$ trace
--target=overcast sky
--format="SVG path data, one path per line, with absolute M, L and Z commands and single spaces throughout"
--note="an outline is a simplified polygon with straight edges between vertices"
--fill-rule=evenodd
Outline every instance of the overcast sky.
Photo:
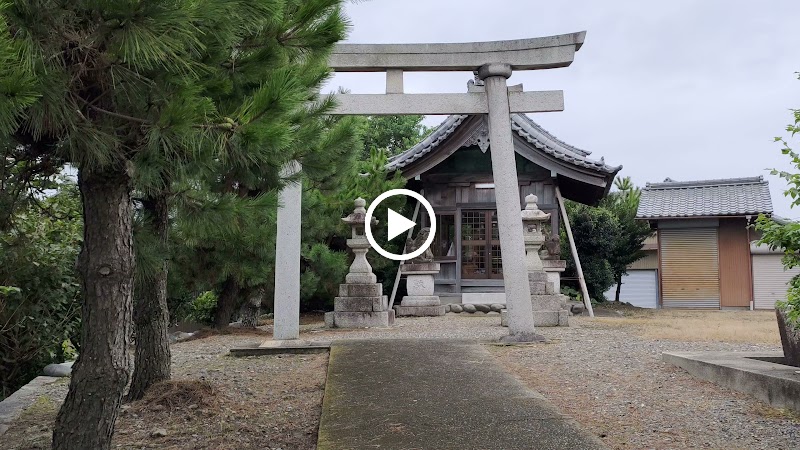
M 773 137 L 781 135 L 792 118 L 788 109 L 800 107 L 800 83 L 794 73 L 800 71 L 800 4 L 795 0 L 771 0 L 763 2 L 732 0 L 592 1 L 490 0 L 375 0 L 351 4 L 346 10 L 353 24 L 348 43 L 466 42 L 528 38 L 587 30 L 586 42 L 569 68 L 514 73 L 510 84 L 523 83 L 526 90 L 564 90 L 566 107 L 564 112 L 531 115 L 535 121 L 564 141 L 592 152 L 592 158 L 605 157 L 608 164 L 625 166 L 622 173 L 641 185 L 666 179 L 691 180 L 764 175 L 769 179 L 776 213 L 787 217 L 800 218 L 800 209 L 790 211 L 781 180 L 768 174 L 766 168 L 790 168 Z M 465 92 L 470 73 L 406 74 L 406 93 Z M 354 93 L 384 93 L 384 74 L 338 74 L 330 86 L 347 88 Z M 429 124 L 439 123 L 442 117 L 430 117 Z

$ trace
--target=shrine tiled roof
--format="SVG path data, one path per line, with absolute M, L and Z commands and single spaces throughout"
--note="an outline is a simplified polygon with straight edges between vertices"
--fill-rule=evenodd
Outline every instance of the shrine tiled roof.
M 528 142 L 531 146 L 561 161 L 583 168 L 588 169 L 604 174 L 616 174 L 622 166 L 611 166 L 606 164 L 603 158 L 599 160 L 593 160 L 588 157 L 591 153 L 568 144 L 552 135 L 524 114 L 511 114 L 511 129 L 521 138 Z M 450 137 L 469 116 L 465 115 L 451 115 L 442 124 L 420 143 L 406 151 L 390 159 L 388 166 L 388 170 L 399 170 L 418 160 L 431 152 Z

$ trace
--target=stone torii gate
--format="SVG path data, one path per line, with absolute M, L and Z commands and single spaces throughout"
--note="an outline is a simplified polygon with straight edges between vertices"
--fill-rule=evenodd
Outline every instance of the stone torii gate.
M 421 115 L 488 114 L 491 153 L 509 328 L 507 341 L 524 342 L 540 339 L 535 333 L 520 210 L 521 205 L 513 144 L 510 114 L 560 111 L 564 109 L 563 91 L 543 91 L 525 92 L 521 85 L 508 87 L 507 80 L 515 70 L 535 70 L 568 67 L 585 40 L 585 32 L 520 40 L 445 44 L 339 44 L 329 59 L 329 66 L 336 72 L 386 72 L 386 94 L 336 94 L 338 106 L 333 115 Z M 299 338 L 299 295 L 301 235 L 301 187 L 299 183 L 286 185 L 279 198 L 277 243 L 276 247 L 274 340 L 293 340 Z M 409 71 L 462 71 L 475 72 L 484 85 L 472 85 L 466 94 L 404 94 L 403 73 Z M 294 162 L 284 169 L 284 175 L 290 176 L 302 169 Z

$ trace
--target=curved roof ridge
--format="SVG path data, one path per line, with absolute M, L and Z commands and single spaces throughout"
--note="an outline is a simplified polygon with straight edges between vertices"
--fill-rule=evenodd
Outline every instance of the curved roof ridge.
M 755 177 L 745 177 L 721 179 L 715 179 L 688 181 L 674 181 L 672 180 L 659 183 L 647 183 L 644 189 L 664 189 L 699 188 L 719 186 L 727 186 L 753 184 L 768 183 L 763 176 L 757 176 Z
M 546 139 L 554 142 L 560 146 L 566 149 L 582 156 L 588 156 L 592 154 L 590 152 L 571 145 L 559 139 L 551 133 L 546 130 L 537 123 L 533 121 L 530 117 L 525 114 L 511 114 L 512 121 L 518 124 L 527 132 L 533 131 Z
M 774 211 L 768 181 L 760 176 L 756 177 L 658 183 L 649 183 L 642 191 L 636 218 L 649 219 L 703 217 L 756 215 L 761 213 L 770 214 Z
M 451 115 L 444 121 L 430 134 L 418 144 L 411 148 L 401 153 L 390 158 L 387 167 L 390 170 L 396 170 L 405 166 L 415 161 L 428 153 L 441 142 L 452 134 L 458 127 L 468 116 L 466 115 Z
M 519 114 L 511 114 L 511 129 L 534 147 L 555 158 L 576 166 L 608 174 L 615 174 L 621 170 L 623 166 L 611 166 L 606 164 L 603 157 L 598 160 L 594 160 L 586 157 L 592 153 L 567 144 L 556 138 L 527 116 Z M 391 171 L 401 169 L 425 156 L 436 148 L 440 143 L 444 141 L 470 116 L 466 115 L 451 115 L 420 143 L 400 154 L 389 159 L 387 169 Z

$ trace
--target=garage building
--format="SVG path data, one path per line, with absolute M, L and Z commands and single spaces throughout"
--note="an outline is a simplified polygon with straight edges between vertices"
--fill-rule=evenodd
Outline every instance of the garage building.
M 668 180 L 662 183 L 648 183 L 642 192 L 637 218 L 648 221 L 656 233 L 657 245 L 656 286 L 648 286 L 649 292 L 657 291 L 657 307 L 671 308 L 732 309 L 773 308 L 775 299 L 785 297 L 786 281 L 793 275 L 783 271 L 779 255 L 766 253 L 751 247 L 751 242 L 758 239 L 750 225 L 761 214 L 772 215 L 773 211 L 768 182 L 761 177 L 680 182 Z M 637 285 L 636 290 L 643 290 L 642 286 Z

